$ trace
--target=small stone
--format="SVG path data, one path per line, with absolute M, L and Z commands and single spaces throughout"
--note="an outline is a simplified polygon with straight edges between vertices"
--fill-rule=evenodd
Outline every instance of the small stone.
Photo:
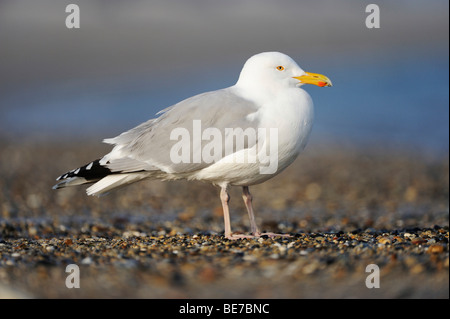
M 386 245 L 391 243 L 391 240 L 390 239 L 386 237 L 383 237 L 381 238 L 377 241 L 381 244 Z
M 302 271 L 305 275 L 309 275 L 315 272 L 318 267 L 318 264 L 316 262 L 312 262 L 304 267 Z
M 309 200 L 313 201 L 318 199 L 320 196 L 322 192 L 322 189 L 320 185 L 316 183 L 311 183 L 307 185 L 305 191 L 305 197 Z
M 438 254 L 443 253 L 444 249 L 444 247 L 440 245 L 433 245 L 428 248 L 428 252 L 434 254 Z
M 7 261 L 6 259 L 5 265 L 10 266 L 14 266 L 15 264 L 15 262 L 13 260 L 9 259 Z
M 255 256 L 247 254 L 248 255 L 244 255 L 242 259 L 245 261 L 249 262 L 253 262 L 257 261 L 257 258 Z
M 200 280 L 204 282 L 213 282 L 216 278 L 217 274 L 215 269 L 211 267 L 206 267 L 200 271 L 199 275 L 198 275 Z
M 36 227 L 32 226 L 30 228 L 29 226 L 28 232 L 30 236 L 34 236 L 37 235 L 38 231 Z
M 55 247 L 50 245 L 48 246 L 46 246 L 45 249 L 47 252 L 53 252 L 55 249 Z
M 415 274 L 416 274 L 420 273 L 424 271 L 424 266 L 420 264 L 417 264 L 415 265 L 410 269 L 410 273 Z

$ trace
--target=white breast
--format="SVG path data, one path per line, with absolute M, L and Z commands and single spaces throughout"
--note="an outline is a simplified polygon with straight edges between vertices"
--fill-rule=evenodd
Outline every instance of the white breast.
M 277 161 L 275 170 L 268 173 L 261 170 L 260 158 L 256 158 L 256 164 L 243 163 L 245 164 L 233 163 L 224 159 L 215 163 L 200 171 L 192 177 L 193 179 L 208 180 L 215 184 L 246 185 L 251 185 L 263 182 L 273 177 L 278 174 L 293 162 L 306 145 L 311 131 L 314 115 L 313 103 L 308 93 L 300 88 L 295 88 L 281 94 L 269 104 L 262 104 L 257 114 L 250 115 L 259 118 L 259 127 L 264 129 L 268 132 L 274 132 L 270 130 L 276 130 L 276 138 Z M 266 144 L 260 148 L 268 155 L 274 146 L 269 144 L 274 141 L 271 137 Z
M 314 118 L 314 111 L 312 99 L 307 92 L 299 88 L 289 89 L 289 93 L 281 95 L 276 101 L 274 105 L 270 105 L 264 106 L 264 110 L 262 113 L 262 118 L 261 125 L 268 128 L 272 127 L 278 129 L 278 141 L 279 163 L 280 169 L 278 173 L 292 163 L 298 155 L 305 147 L 308 141 L 312 127 Z

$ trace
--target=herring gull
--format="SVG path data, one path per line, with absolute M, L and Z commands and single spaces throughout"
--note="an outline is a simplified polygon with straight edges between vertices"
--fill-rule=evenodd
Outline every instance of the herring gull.
M 145 179 L 176 180 L 181 179 L 206 181 L 219 186 L 224 217 L 225 237 L 231 239 L 258 237 L 262 235 L 275 236 L 289 236 L 275 233 L 261 233 L 256 224 L 249 186 L 261 183 L 277 175 L 293 162 L 306 145 L 311 131 L 314 115 L 313 103 L 309 94 L 300 87 L 305 84 L 313 84 L 321 87 L 333 85 L 325 75 L 306 72 L 289 56 L 278 52 L 264 52 L 250 57 L 244 65 L 236 84 L 230 87 L 197 95 L 186 99 L 157 113 L 158 117 L 149 120 L 113 138 L 103 140 L 114 146 L 111 152 L 101 158 L 61 175 L 54 189 L 83 184 L 95 183 L 86 189 L 87 195 L 102 195 L 114 189 Z M 250 219 L 251 235 L 231 233 L 228 190 L 229 186 L 242 186 L 244 202 Z

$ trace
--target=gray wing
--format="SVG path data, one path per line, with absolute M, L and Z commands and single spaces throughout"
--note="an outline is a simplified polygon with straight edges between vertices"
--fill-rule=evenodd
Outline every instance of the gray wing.
M 245 140 L 244 144 L 234 146 L 233 152 L 245 148 L 252 148 L 258 140 L 248 138 L 245 132 L 246 128 L 252 128 L 256 133 L 258 125 L 258 117 L 253 114 L 259 110 L 254 103 L 240 97 L 227 88 L 220 90 L 201 94 L 184 100 L 158 113 L 161 114 L 158 118 L 152 119 L 114 138 L 104 140 L 105 143 L 114 144 L 115 146 L 111 153 L 107 154 L 102 160 L 111 170 L 116 171 L 130 172 L 144 170 L 150 171 L 157 170 L 169 173 L 183 173 L 196 171 L 212 164 L 205 161 L 201 157 L 200 162 L 194 159 L 194 154 L 198 154 L 212 140 L 206 140 L 195 138 L 194 121 L 199 120 L 196 124 L 196 133 L 200 122 L 202 132 L 207 128 L 216 128 L 222 133 L 221 154 L 225 154 L 225 146 L 226 132 L 230 133 L 230 129 L 233 129 L 234 138 Z M 189 162 L 174 163 L 170 153 L 175 144 L 188 147 L 190 155 Z M 174 130 L 180 128 L 185 129 L 189 134 L 191 140 L 171 139 L 171 134 Z M 186 141 L 191 145 L 183 145 Z

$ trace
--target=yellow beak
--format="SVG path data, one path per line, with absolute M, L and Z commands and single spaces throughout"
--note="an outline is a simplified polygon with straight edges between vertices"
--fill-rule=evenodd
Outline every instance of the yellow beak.
M 329 86 L 331 88 L 332 84 L 331 80 L 327 77 L 323 75 L 314 73 L 306 72 L 305 71 L 306 74 L 301 76 L 295 77 L 294 78 L 305 84 L 313 84 L 318 86 L 321 87 Z

